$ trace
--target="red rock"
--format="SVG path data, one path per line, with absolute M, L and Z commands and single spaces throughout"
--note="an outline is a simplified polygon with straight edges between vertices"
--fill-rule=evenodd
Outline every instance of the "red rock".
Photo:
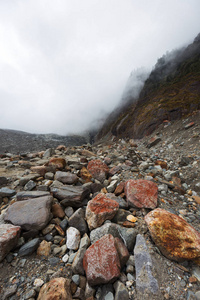
M 48 164 L 50 166 L 54 166 L 58 169 L 61 170 L 65 168 L 66 164 L 66 162 L 64 158 L 59 158 L 60 157 L 56 158 L 51 158 Z
M 117 196 L 121 195 L 124 191 L 124 190 L 125 183 L 124 182 L 120 182 L 118 186 L 116 188 L 114 192 L 115 195 Z
M 90 201 L 88 202 L 86 210 L 86 219 L 90 230 L 91 230 L 100 226 L 104 223 L 105 220 L 111 220 L 119 209 L 119 205 L 116 201 L 109 198 L 105 196 L 105 194 L 100 193 L 94 198 Z
M 54 217 L 57 218 L 55 217 L 61 218 L 61 219 L 65 217 L 65 213 L 61 206 L 57 203 L 56 203 L 52 205 L 52 212 Z
M 125 184 L 125 189 L 126 199 L 129 204 L 139 208 L 152 208 L 150 209 L 156 208 L 157 205 L 158 189 L 156 184 L 150 181 L 141 179 L 137 179 L 139 180 L 128 180 Z
M 37 300 L 58 300 L 56 299 L 63 300 L 72 300 L 72 297 L 70 289 L 70 280 L 62 277 L 58 278 L 53 279 L 44 285 L 43 285 L 41 289 L 38 297 Z
M 182 218 L 163 209 L 157 208 L 149 213 L 145 216 L 145 220 L 149 229 L 151 236 L 155 243 L 163 254 L 168 258 L 176 261 L 191 260 L 196 260 L 200 259 L 200 233 L 197 231 Z
M 83 267 L 86 273 L 87 280 L 90 286 L 98 285 L 116 281 L 114 280 L 120 276 L 120 268 L 121 268 L 119 256 L 116 248 L 115 239 L 112 235 L 106 234 L 86 250 L 83 260 Z
M 91 182 L 92 176 L 87 169 L 88 168 L 83 167 L 80 171 L 80 173 L 79 173 L 81 178 L 85 181 L 85 183 Z
M 20 235 L 21 228 L 18 226 L 14 226 L 10 224 L 1 224 L 0 227 L 0 262 L 4 259 L 7 254 L 16 246 Z
M 107 165 L 100 160 L 98 158 L 97 160 L 93 160 L 88 163 L 88 167 L 87 168 L 90 173 L 93 177 L 101 182 L 103 182 L 106 178 L 109 171 L 109 169 Z

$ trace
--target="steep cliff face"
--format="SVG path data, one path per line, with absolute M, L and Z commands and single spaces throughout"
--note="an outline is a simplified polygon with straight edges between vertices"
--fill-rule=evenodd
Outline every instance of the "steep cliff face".
M 187 115 L 196 110 L 200 110 L 200 34 L 195 38 L 194 42 L 185 48 L 168 53 L 158 60 L 153 71 L 151 72 L 144 85 L 137 100 L 134 98 L 129 100 L 124 107 L 120 106 L 108 117 L 98 134 L 98 139 L 110 134 L 120 137 L 142 138 L 145 135 L 151 134 L 164 120 L 174 120 L 179 119 Z

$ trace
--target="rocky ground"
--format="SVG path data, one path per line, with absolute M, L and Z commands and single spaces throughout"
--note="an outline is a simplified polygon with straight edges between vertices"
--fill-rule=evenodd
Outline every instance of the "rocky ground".
M 85 134 L 84 136 L 76 135 L 71 135 L 63 136 L 55 134 L 33 134 L 21 131 L 12 130 L 4 129 L 0 129 L 0 153 L 10 152 L 13 154 L 19 154 L 25 152 L 33 152 L 38 151 L 45 150 L 49 148 L 55 148 L 61 144 L 65 144 L 66 146 L 71 145 L 78 146 L 76 145 L 81 145 L 85 143 L 89 140 L 89 134 Z
M 173 122 L 164 122 L 153 135 L 138 141 L 130 140 L 109 141 L 92 145 L 69 147 L 63 146 L 41 152 L 29 152 L 18 155 L 7 153 L 0 154 L 0 233 L 0 299 L 47 299 L 48 294 L 52 300 L 57 296 L 61 299 L 164 299 L 200 299 L 200 145 L 200 113 L 196 112 L 187 119 Z

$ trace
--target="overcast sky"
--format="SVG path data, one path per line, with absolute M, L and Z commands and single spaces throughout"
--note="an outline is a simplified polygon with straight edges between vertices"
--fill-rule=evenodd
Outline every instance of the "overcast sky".
M 151 69 L 159 58 L 168 51 L 190 43 L 200 31 L 200 0 L 55 0 L 0 0 L 0 127 L 37 133 L 54 133 L 63 134 L 80 132 L 86 128 L 103 114 L 110 112 L 119 101 L 131 71 L 141 67 Z

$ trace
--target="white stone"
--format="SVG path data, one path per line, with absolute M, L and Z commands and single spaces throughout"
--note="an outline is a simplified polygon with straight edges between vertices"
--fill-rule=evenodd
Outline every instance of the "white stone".
M 68 261 L 69 257 L 69 256 L 70 255 L 66 254 L 62 257 L 62 261 L 65 263 Z
M 44 281 L 42 279 L 38 278 L 36 280 L 35 278 L 34 285 L 36 287 L 41 287 L 44 283 Z
M 69 227 L 67 231 L 67 237 L 66 237 L 67 239 L 66 244 L 68 249 L 77 250 L 79 246 L 81 237 L 79 230 L 77 230 L 77 229 L 73 227 Z

